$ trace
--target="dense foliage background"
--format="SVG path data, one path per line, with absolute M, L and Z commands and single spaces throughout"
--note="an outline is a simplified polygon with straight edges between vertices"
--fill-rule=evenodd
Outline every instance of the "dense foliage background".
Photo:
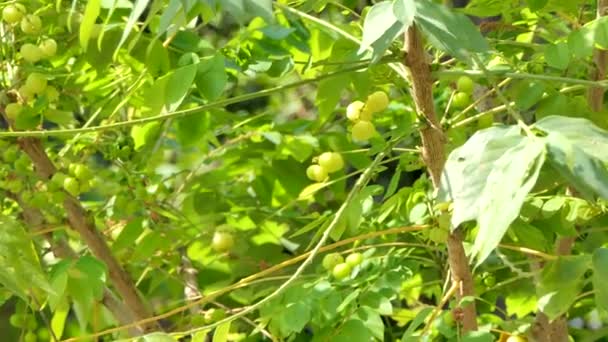
M 421 0 L 362 1 L 294 0 L 134 0 L 46 1 L 22 0 L 2 2 L 0 113 L 0 330 L 5 341 L 441 341 L 606 341 L 608 334 L 608 206 L 608 113 L 604 108 L 608 39 L 607 1 L 575 0 L 439 1 Z

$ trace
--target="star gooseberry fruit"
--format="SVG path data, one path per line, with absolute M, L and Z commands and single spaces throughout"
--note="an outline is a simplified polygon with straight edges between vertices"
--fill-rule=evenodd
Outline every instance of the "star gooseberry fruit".
M 36 94 L 40 94 L 46 90 L 47 84 L 48 83 L 46 78 L 41 74 L 37 73 L 33 73 L 28 76 L 26 80 L 25 85 L 29 90 Z
M 39 45 L 39 47 L 41 51 L 46 58 L 51 57 L 55 55 L 57 51 L 57 44 L 55 40 L 50 38 L 42 41 Z
M 20 25 L 21 29 L 24 33 L 34 35 L 39 33 L 42 27 L 42 23 L 40 18 L 36 15 L 33 14 L 29 14 L 27 15 L 21 19 L 21 21 Z
M 371 122 L 367 121 L 358 121 L 352 128 L 352 136 L 354 140 L 361 141 L 366 141 L 373 137 L 376 132 L 375 127 Z
M 454 96 L 452 100 L 452 105 L 456 108 L 460 109 L 466 107 L 470 102 L 470 95 L 464 92 L 457 92 Z
M 360 264 L 363 260 L 363 256 L 362 254 L 357 252 L 358 253 L 353 253 L 348 255 L 346 259 L 346 263 L 352 267 L 354 267 Z
M 329 270 L 333 270 L 335 266 L 344 262 L 344 258 L 338 253 L 331 253 L 326 255 L 323 259 L 322 264 L 325 269 L 329 271 Z
M 212 247 L 215 251 L 220 252 L 225 252 L 229 250 L 233 247 L 234 243 L 234 240 L 231 234 L 226 232 L 215 232 L 212 239 Z
M 473 80 L 470 77 L 466 76 L 461 76 L 457 81 L 456 85 L 458 91 L 470 94 L 473 92 L 474 86 Z
M 20 52 L 22 57 L 27 61 L 33 63 L 37 62 L 43 57 L 43 53 L 38 46 L 28 43 L 21 45 L 21 47 Z
M 361 111 L 365 105 L 362 101 L 354 101 L 347 106 L 346 111 L 346 115 L 349 120 L 355 122 L 359 120 Z
M 344 166 L 344 162 L 342 157 L 339 153 L 333 152 L 326 152 L 321 154 L 318 158 L 318 162 L 320 166 L 324 168 L 328 173 L 332 173 L 341 170 Z
M 351 272 L 352 269 L 350 265 L 346 263 L 340 263 L 335 266 L 332 270 L 332 274 L 336 279 L 340 280 L 345 278 L 349 276 Z
M 325 180 L 326 179 L 328 174 L 327 170 L 323 167 L 315 164 L 316 165 L 311 165 L 307 168 L 306 173 L 308 178 L 312 180 L 317 182 L 321 182 Z
M 365 106 L 367 110 L 368 110 L 372 113 L 380 112 L 388 107 L 389 101 L 387 94 L 381 91 L 377 91 L 368 96 Z
M 5 113 L 9 119 L 14 120 L 15 120 L 20 113 L 22 111 L 23 107 L 20 103 L 11 103 L 7 105 L 5 109 Z
M 26 12 L 26 10 L 24 6 L 20 4 L 16 4 L 12 5 L 9 5 L 4 8 L 2 12 L 2 19 L 6 22 L 10 24 L 15 24 L 19 22 L 23 17 Z

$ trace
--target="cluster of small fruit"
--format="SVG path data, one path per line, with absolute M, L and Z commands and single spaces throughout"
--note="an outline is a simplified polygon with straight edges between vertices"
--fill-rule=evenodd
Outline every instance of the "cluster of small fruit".
M 21 341 L 28 342 L 45 341 L 49 341 L 50 337 L 51 337 L 49 331 L 46 327 L 41 327 L 40 329 L 36 330 L 38 327 L 38 323 L 34 316 L 18 313 L 12 314 L 9 319 L 9 322 L 13 327 L 21 329 L 27 329 L 27 332 L 23 336 L 23 340 Z
M 326 270 L 330 272 L 335 279 L 340 280 L 344 279 L 351 275 L 353 268 L 354 268 L 362 263 L 364 259 L 363 254 L 356 252 L 350 254 L 344 259 L 341 254 L 337 253 L 332 253 L 328 254 L 323 258 L 322 265 Z
M 373 114 L 383 111 L 388 107 L 389 101 L 387 94 L 381 91 L 377 91 L 369 95 L 365 103 L 361 101 L 355 101 L 349 104 L 346 109 L 346 116 L 353 124 L 351 131 L 352 138 L 356 141 L 366 141 L 373 137 L 376 133 L 376 129 L 372 121 Z
M 468 106 L 471 102 L 471 95 L 474 89 L 474 82 L 470 77 L 466 76 L 462 76 L 457 79 L 456 85 L 456 91 L 453 96 L 451 104 L 454 108 L 458 109 L 462 109 Z
M 38 44 L 24 43 L 20 49 L 20 55 L 26 62 L 35 63 L 43 59 L 47 59 L 53 57 L 57 52 L 57 42 L 51 38 L 44 38 L 40 37 L 42 29 L 42 21 L 39 16 L 32 14 L 28 14 L 24 5 L 18 3 L 10 4 L 3 8 L 2 13 L 2 18 L 4 22 L 8 24 L 10 28 L 15 28 L 19 26 L 22 32 L 31 37 Z M 57 89 L 47 84 L 48 80 L 46 76 L 37 72 L 33 72 L 28 75 L 17 90 L 20 98 L 17 102 L 7 104 L 5 108 L 5 112 L 8 118 L 15 121 L 24 108 L 24 104 L 32 100 L 37 96 L 45 96 L 48 102 L 52 103 L 57 101 L 59 97 Z
M 54 174 L 49 184 L 50 190 L 56 190 L 61 188 L 71 195 L 75 197 L 82 193 L 90 190 L 95 185 L 95 180 L 92 172 L 85 164 L 69 164 L 68 170 L 69 174 L 67 175 L 61 172 L 58 172 Z
M 312 161 L 317 161 L 317 164 L 313 164 L 308 167 L 306 171 L 307 177 L 312 180 L 318 182 L 322 182 L 326 180 L 328 176 L 328 174 L 336 172 L 344 168 L 344 161 L 340 153 L 334 152 L 324 152 Z

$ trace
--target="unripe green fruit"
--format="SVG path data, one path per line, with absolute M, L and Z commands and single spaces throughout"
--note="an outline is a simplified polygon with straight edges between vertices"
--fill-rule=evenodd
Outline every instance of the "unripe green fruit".
M 346 259 L 346 263 L 352 267 L 354 267 L 360 264 L 363 260 L 363 256 L 362 254 L 357 252 L 358 253 L 353 253 L 348 255 Z
M 37 331 L 37 333 L 38 339 L 44 342 L 49 341 L 51 337 L 50 334 L 49 330 L 45 328 L 42 328 Z
M 506 341 L 507 342 L 526 342 L 527 340 L 526 338 L 519 336 L 515 335 L 511 335 Z
M 321 154 L 318 158 L 318 162 L 320 166 L 324 168 L 328 173 L 332 173 L 341 170 L 344 166 L 344 162 L 342 157 L 339 153 L 333 152 L 326 152 Z
M 28 331 L 24 336 L 24 342 L 37 342 L 38 340 L 37 335 L 32 331 Z
M 22 98 L 25 100 L 33 99 L 35 95 L 36 94 L 29 89 L 29 88 L 24 85 L 20 87 L 19 86 L 18 92 L 21 98 Z
M 2 17 L 4 21 L 10 24 L 16 24 L 22 19 L 26 12 L 26 10 L 24 6 L 20 4 L 15 4 L 13 5 L 9 5 L 4 8 L 2 12 Z
M 328 174 L 327 170 L 323 167 L 319 165 L 314 164 L 309 166 L 306 171 L 307 177 L 312 180 L 317 182 L 321 182 L 325 180 L 327 178 Z
M 19 103 L 9 103 L 5 108 L 5 113 L 9 119 L 14 120 L 16 119 L 23 109 L 23 106 Z
M 361 141 L 367 141 L 376 134 L 375 126 L 371 122 L 367 121 L 358 121 L 352 128 L 352 136 L 354 140 Z
M 228 251 L 232 248 L 234 244 L 234 240 L 231 234 L 230 233 L 222 232 L 215 232 L 213 237 L 212 240 L 212 247 L 215 251 L 220 252 L 224 252 Z
M 72 177 L 66 177 L 63 182 L 63 186 L 66 192 L 75 197 L 79 195 L 80 191 L 80 186 L 79 181 Z
M 323 259 L 322 264 L 325 269 L 329 271 L 334 269 L 335 266 L 344 262 L 344 259 L 341 254 L 337 253 L 331 253 L 326 255 Z
M 377 91 L 368 96 L 367 100 L 365 104 L 366 109 L 373 113 L 382 111 L 388 107 L 389 101 L 387 94 L 381 91 Z
M 45 91 L 48 83 L 47 79 L 41 74 L 37 73 L 31 73 L 27 78 L 25 84 L 26 88 L 36 94 L 40 94 Z
M 59 98 L 59 93 L 55 87 L 51 86 L 47 86 L 45 94 L 49 102 L 56 102 Z
M 38 62 L 43 56 L 43 54 L 39 47 L 35 45 L 28 43 L 21 45 L 21 47 L 20 52 L 22 57 L 27 61 L 33 63 Z
M 464 93 L 471 94 L 473 91 L 474 87 L 474 83 L 473 81 L 470 77 L 466 76 L 461 76 L 457 81 L 457 90 Z
M 470 98 L 469 94 L 462 92 L 457 92 L 454 96 L 452 100 L 452 106 L 455 108 L 460 109 L 465 107 L 469 105 L 470 103 Z
M 36 15 L 33 14 L 29 14 L 22 18 L 20 25 L 21 29 L 24 33 L 34 35 L 39 33 L 42 27 L 42 23 L 40 18 Z
M 73 175 L 80 181 L 89 181 L 93 176 L 92 172 L 90 170 L 86 165 L 80 164 L 76 164 L 76 165 L 73 170 Z
M 57 50 L 57 44 L 55 40 L 50 38 L 42 41 L 39 45 L 39 47 L 43 54 L 46 58 L 52 57 L 56 54 Z
M 14 314 L 10 316 L 9 321 L 10 325 L 17 328 L 24 328 L 26 323 L 26 316 L 22 314 Z
M 350 275 L 352 269 L 350 265 L 346 263 L 340 263 L 333 268 L 332 273 L 333 277 L 338 280 L 340 280 L 346 278 Z
M 346 111 L 346 115 L 349 120 L 355 122 L 359 120 L 359 118 L 361 111 L 365 104 L 361 101 L 354 101 L 347 106 Z
M 483 281 L 483 282 L 486 286 L 491 287 L 495 285 L 496 283 L 496 277 L 492 274 L 488 272 L 486 272 L 482 275 Z

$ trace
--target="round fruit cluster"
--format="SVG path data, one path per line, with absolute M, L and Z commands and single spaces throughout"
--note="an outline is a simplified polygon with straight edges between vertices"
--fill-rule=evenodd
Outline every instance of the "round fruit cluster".
M 377 91 L 369 95 L 365 103 L 361 101 L 355 101 L 349 104 L 346 109 L 346 116 L 353 124 L 351 131 L 352 138 L 357 141 L 366 141 L 373 137 L 376 133 L 376 129 L 372 121 L 373 114 L 383 111 L 388 107 L 389 101 L 387 94 L 381 91 Z
M 474 89 L 474 82 L 470 77 L 466 76 L 461 76 L 456 83 L 456 92 L 453 97 L 451 103 L 453 107 L 457 109 L 461 109 L 467 107 L 471 102 L 471 95 Z
M 363 254 L 356 252 L 358 253 L 351 253 L 344 259 L 341 254 L 337 253 L 331 253 L 326 255 L 323 259 L 322 264 L 325 269 L 330 272 L 335 279 L 340 280 L 347 278 L 351 273 L 353 268 L 357 266 L 362 263 L 363 259 Z
M 76 197 L 81 193 L 89 191 L 94 184 L 94 176 L 90 169 L 85 164 L 72 164 L 68 167 L 69 175 L 59 172 L 54 174 L 51 180 L 51 185 L 57 188 L 61 188 L 71 195 Z
M 2 10 L 2 20 L 14 28 L 19 27 L 22 33 L 28 36 L 23 39 L 19 39 L 19 41 L 25 40 L 27 42 L 22 44 L 19 50 L 22 59 L 29 63 L 36 63 L 43 59 L 47 59 L 53 57 L 57 52 L 57 43 L 53 38 L 41 37 L 42 27 L 42 21 L 40 17 L 35 14 L 28 14 L 24 5 L 17 3 L 6 5 Z M 32 100 L 37 96 L 45 96 L 48 102 L 57 102 L 59 95 L 58 90 L 48 84 L 48 80 L 46 76 L 40 73 L 34 72 L 26 76 L 17 90 L 19 97 L 17 102 L 7 104 L 5 108 L 6 115 L 10 120 L 15 121 L 25 108 L 25 103 Z
M 307 177 L 312 180 L 318 182 L 322 182 L 326 180 L 328 176 L 328 174 L 336 172 L 344 168 L 344 161 L 340 153 L 334 152 L 324 152 L 316 158 L 317 164 L 313 164 L 308 167 L 306 171 Z

